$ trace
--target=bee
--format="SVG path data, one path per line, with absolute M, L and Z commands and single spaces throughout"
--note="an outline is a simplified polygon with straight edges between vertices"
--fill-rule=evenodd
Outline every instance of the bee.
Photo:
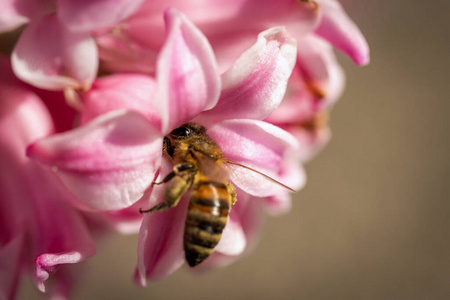
M 205 127 L 195 123 L 186 123 L 163 138 L 163 156 L 167 157 L 173 164 L 173 170 L 159 182 L 153 182 L 152 185 L 167 184 L 163 192 L 164 201 L 146 210 L 139 209 L 140 213 L 146 213 L 161 212 L 176 206 L 182 197 L 190 190 L 191 192 L 184 232 L 184 249 L 186 261 L 191 268 L 198 265 L 210 256 L 221 239 L 222 233 L 228 221 L 229 212 L 236 201 L 236 190 L 229 180 L 229 171 L 226 164 L 232 164 L 249 169 L 264 176 L 288 189 L 293 190 L 279 182 L 253 169 L 227 159 L 215 141 L 207 135 Z

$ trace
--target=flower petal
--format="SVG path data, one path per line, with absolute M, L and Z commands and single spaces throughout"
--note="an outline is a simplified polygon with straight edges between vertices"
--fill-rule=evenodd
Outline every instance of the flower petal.
M 246 244 L 246 238 L 243 230 L 240 223 L 234 216 L 236 214 L 231 214 L 228 222 L 223 232 L 222 238 L 217 245 L 215 250 L 223 254 L 228 255 L 239 255 L 245 250 Z
M 345 84 L 345 76 L 343 71 L 337 60 L 333 50 L 328 43 L 319 38 L 313 36 L 309 36 L 298 41 L 298 57 L 296 67 L 301 74 L 302 78 L 306 85 L 307 90 L 315 96 L 321 102 L 320 109 L 330 109 L 332 105 L 341 95 Z M 299 84 L 294 82 L 293 84 Z
M 211 108 L 217 103 L 220 91 L 220 82 L 213 52 L 207 40 L 199 30 L 183 15 L 175 9 L 168 9 L 165 15 L 168 31 L 167 40 L 161 51 L 157 64 L 157 75 L 158 91 L 154 105 L 161 115 L 162 121 L 162 130 L 164 134 L 186 122 L 204 110 Z
M 141 198 L 147 188 L 151 183 L 161 158 L 162 137 L 143 116 L 135 112 L 128 111 L 117 111 L 101 116 L 85 126 L 41 140 L 29 147 L 28 152 L 29 156 L 52 167 L 70 191 L 87 207 L 96 210 L 116 210 L 130 206 Z
M 283 162 L 294 149 L 298 149 L 298 144 L 294 137 L 285 131 L 271 124 L 261 121 L 241 119 L 224 121 L 209 128 L 208 133 L 221 148 L 227 158 L 231 160 L 256 170 L 279 181 L 282 170 Z M 230 164 L 229 166 L 232 171 L 230 175 L 232 180 L 237 187 L 252 195 L 262 197 L 273 195 L 282 186 L 253 171 L 242 167 Z
M 300 149 L 298 153 L 298 156 L 301 162 L 306 162 L 310 160 L 327 145 L 331 138 L 331 131 L 327 124 L 326 126 L 321 127 L 312 129 L 303 128 L 298 126 L 287 126 L 285 129 L 293 135 L 298 140 L 300 145 Z
M 268 197 L 265 200 L 265 204 L 266 212 L 270 215 L 275 216 L 279 216 L 285 214 L 290 211 L 290 210 L 292 206 L 291 196 L 289 193 L 282 191 L 281 190 L 278 194 Z
M 16 237 L 12 240 L 7 243 L 3 244 L 0 248 L 0 299 L 15 299 L 15 296 L 17 289 L 19 279 L 19 275 L 21 267 L 21 257 L 23 246 L 23 239 L 21 235 Z
M 28 22 L 29 20 L 50 12 L 54 7 L 51 1 L 20 0 L 19 0 L 3 0 L 1 4 L 0 17 L 0 32 L 6 32 L 15 29 L 24 24 Z
M 134 41 L 120 28 L 120 30 L 113 30 L 96 36 L 96 42 L 99 49 L 99 53 L 102 63 L 102 68 L 115 72 L 135 72 L 147 74 L 154 74 L 155 70 L 155 64 L 157 56 L 157 50 L 148 48 Z M 147 29 L 143 32 L 147 36 L 153 34 Z
M 88 32 L 113 26 L 133 13 L 141 4 L 145 0 L 79 0 L 75 1 L 69 0 L 58 0 L 58 18 L 67 25 L 71 30 L 81 32 Z
M 288 91 L 281 105 L 265 120 L 274 124 L 293 124 L 301 126 L 305 123 L 310 122 L 318 113 L 330 110 L 341 95 L 345 82 L 345 76 L 341 67 L 338 63 L 330 45 L 318 37 L 310 37 L 299 39 L 298 48 L 298 56 L 297 63 L 288 84 Z
M 51 14 L 39 19 L 35 20 L 26 27 L 17 43 L 12 55 L 12 62 L 14 71 L 17 77 L 28 83 L 40 88 L 52 90 L 61 90 L 67 87 L 79 89 L 88 89 L 97 74 L 98 63 L 97 50 L 94 39 L 88 33 L 75 33 L 70 31 L 57 19 L 55 14 Z
M 83 102 L 83 109 L 81 113 L 81 123 L 85 124 L 96 117 L 111 111 L 125 109 L 136 111 L 145 116 L 156 128 L 160 128 L 160 119 L 152 105 L 151 100 L 154 96 L 156 88 L 156 83 L 153 78 L 145 75 L 135 74 L 118 74 L 101 78 L 95 81 L 89 91 L 81 94 Z
M 34 178 L 30 185 L 33 191 L 39 190 L 39 199 L 34 199 L 34 203 L 28 204 L 33 213 L 32 225 L 29 230 L 35 245 L 35 281 L 38 288 L 42 291 L 46 290 L 45 282 L 51 274 L 56 273 L 61 265 L 79 263 L 92 256 L 96 253 L 96 248 L 80 212 L 73 207 L 69 202 L 74 202 L 71 196 L 54 175 L 47 170 L 44 170 L 34 162 L 30 161 L 30 164 L 41 171 L 41 178 Z M 61 281 L 61 285 L 66 285 L 58 272 L 57 281 Z
M 264 217 L 261 210 L 262 199 L 253 197 L 237 188 L 237 201 L 230 212 L 230 216 L 234 224 L 236 224 L 244 235 L 245 245 L 245 249 L 239 249 L 239 252 L 223 252 L 221 248 L 216 248 L 216 251 L 204 262 L 198 266 L 193 270 L 202 272 L 210 270 L 214 268 L 226 266 L 232 263 L 253 251 L 257 243 L 259 232 L 262 226 L 263 218 Z M 232 247 L 238 249 L 236 246 L 231 245 L 227 247 Z
M 237 59 L 230 69 L 222 75 L 222 92 L 218 103 L 213 109 L 206 112 L 201 116 L 212 118 L 217 121 L 219 120 L 237 118 L 263 119 L 272 113 L 280 103 L 285 93 L 288 80 L 294 66 L 296 59 L 296 41 L 289 35 L 284 27 L 275 27 L 259 34 L 257 42 Z
M 364 37 L 356 25 L 348 16 L 338 1 L 334 0 L 317 0 L 322 10 L 322 19 L 320 24 L 316 31 L 317 34 L 330 42 L 335 47 L 343 52 L 353 59 L 358 65 L 364 65 L 368 64 L 370 60 L 369 47 Z
M 35 258 L 53 256 L 58 262 L 45 260 L 39 266 L 36 276 L 36 281 L 40 289 L 44 291 L 44 282 L 50 274 L 56 271 L 56 264 L 79 262 L 95 253 L 95 246 L 89 235 L 86 225 L 79 211 L 75 210 L 69 203 L 72 199 L 70 195 L 54 175 L 33 161 L 26 157 L 25 152 L 26 146 L 34 140 L 52 132 L 51 118 L 43 103 L 23 85 L 13 80 L 5 84 L 0 80 L 0 157 L 2 157 L 2 168 L 0 172 L 0 192 L 2 196 L 0 200 L 0 234 L 3 243 L 15 243 L 14 239 L 21 238 L 26 232 L 26 244 L 22 245 L 24 251 L 19 250 L 15 253 L 22 255 L 19 271 L 23 270 L 30 271 L 35 267 L 27 264 Z M 76 252 L 79 258 L 72 260 L 67 258 Z M 3 65 L 2 70 L 6 71 L 1 76 L 8 71 L 8 67 Z M 7 258 L 14 259 L 13 254 Z M 54 279 L 59 280 L 59 275 Z
M 142 286 L 146 286 L 146 278 L 153 281 L 159 280 L 170 274 L 179 268 L 184 262 L 183 244 L 184 222 L 187 210 L 188 200 L 185 196 L 177 206 L 166 211 L 146 214 L 139 233 L 137 270 L 135 280 L 138 285 Z M 154 196 L 160 200 L 162 199 L 162 188 L 154 190 Z
M 103 225 L 106 225 L 106 229 L 113 229 L 121 234 L 134 234 L 138 233 L 144 217 L 143 214 L 139 213 L 139 209 L 147 205 L 148 201 L 147 193 L 146 192 L 142 198 L 139 201 L 128 207 L 120 210 L 104 212 L 100 215 L 97 211 L 89 215 L 93 218 L 98 222 Z M 101 227 L 105 230 L 105 226 Z

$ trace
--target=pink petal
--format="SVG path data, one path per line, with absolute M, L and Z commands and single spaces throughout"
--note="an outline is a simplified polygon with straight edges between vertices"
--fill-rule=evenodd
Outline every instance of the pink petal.
M 39 190 L 39 198 L 34 200 L 34 203 L 28 204 L 33 216 L 30 221 L 32 222 L 29 230 L 35 246 L 35 281 L 38 288 L 42 291 L 46 290 L 45 282 L 50 275 L 58 271 L 57 276 L 57 281 L 65 281 L 60 277 L 59 268 L 62 265 L 79 263 L 92 256 L 96 253 L 96 248 L 91 238 L 84 220 L 79 211 L 75 210 L 69 203 L 74 201 L 54 175 L 38 166 L 33 162 L 29 162 L 37 169 L 38 167 L 42 174 L 40 178 L 35 178 L 31 184 L 33 192 Z M 62 283 L 60 283 L 66 285 L 71 283 Z
M 216 247 L 216 249 L 214 250 L 226 255 L 238 255 L 242 254 L 245 249 L 246 245 L 246 238 L 243 230 L 239 221 L 234 218 L 234 214 L 230 214 L 230 218 L 225 228 L 221 239 Z
M 368 64 L 370 60 L 369 47 L 364 37 L 356 25 L 347 15 L 338 1 L 334 0 L 317 0 L 322 10 L 322 20 L 319 26 L 316 30 L 316 33 L 327 40 L 337 48 L 349 56 L 359 65 L 364 65 Z
M 263 119 L 273 112 L 280 103 L 285 93 L 287 82 L 294 66 L 296 58 L 296 45 L 295 40 L 290 37 L 284 27 L 275 27 L 259 34 L 257 42 L 239 57 L 227 72 L 222 75 L 222 92 L 218 103 L 213 109 L 204 113 L 203 116 L 219 120 L 237 118 Z
M 161 157 L 162 140 L 159 131 L 155 130 L 145 118 L 136 112 L 117 111 L 101 116 L 85 126 L 41 140 L 29 147 L 27 155 L 50 166 L 60 178 L 71 192 L 83 205 L 96 210 L 116 210 L 130 206 L 141 198 L 152 181 Z
M 40 88 L 54 90 L 61 90 L 67 87 L 71 87 L 77 89 L 88 89 L 97 74 L 98 61 L 97 54 L 97 50 L 94 39 L 88 33 L 75 33 L 70 31 L 57 19 L 55 14 L 51 14 L 39 19 L 35 20 L 26 27 L 17 43 L 12 55 L 12 62 L 14 71 L 17 76 L 24 81 Z
M 29 18 L 24 14 L 15 6 L 15 2 L 20 2 L 16 1 L 10 0 L 5 3 L 1 5 L 0 16 L 0 33 L 7 32 L 15 29 L 28 22 Z M 11 298 L 5 296 L 4 299 Z
M 54 4 L 50 1 L 21 0 L 3 0 L 0 11 L 0 32 L 4 32 L 16 29 L 18 27 L 28 22 L 31 18 L 36 18 L 50 12 L 54 8 Z
M 335 56 L 332 48 L 326 42 L 319 38 L 312 36 L 298 40 L 298 52 L 297 67 L 302 76 L 307 88 L 316 98 L 320 100 L 320 109 L 330 109 L 331 107 L 341 95 L 343 91 L 345 83 L 345 76 L 343 71 Z
M 245 243 L 245 250 L 233 253 L 229 252 L 230 253 L 221 252 L 219 248 L 203 263 L 196 267 L 194 271 L 198 271 L 202 272 L 210 270 L 214 268 L 227 266 L 246 255 L 252 252 L 256 245 L 258 240 L 260 230 L 262 226 L 263 216 L 261 209 L 262 199 L 254 197 L 237 189 L 237 201 L 230 212 L 230 216 L 234 223 L 240 227 L 244 235 Z M 232 245 L 228 247 L 234 247 Z
M 19 279 L 20 272 L 21 268 L 21 259 L 23 244 L 23 236 L 18 236 L 7 243 L 2 244 L 0 248 L 0 299 L 15 299 L 15 295 L 17 290 Z
M 75 1 L 69 0 L 58 0 L 58 18 L 67 25 L 71 30 L 81 32 L 88 32 L 113 26 L 133 13 L 141 4 L 145 0 L 79 0 Z
M 275 179 L 280 180 L 280 174 L 282 170 L 283 162 L 294 149 L 298 149 L 298 145 L 294 137 L 285 131 L 271 124 L 261 121 L 241 119 L 243 120 L 227 120 L 208 128 L 208 133 L 219 145 L 227 158 L 241 164 L 259 171 Z M 239 166 L 229 165 L 231 172 L 231 179 L 235 185 L 244 191 L 255 196 L 262 197 L 273 195 L 278 190 L 282 187 L 255 172 Z
M 156 81 L 151 77 L 138 74 L 119 74 L 101 78 L 96 80 L 89 91 L 81 94 L 83 102 L 83 110 L 81 113 L 81 123 L 85 124 L 96 117 L 111 111 L 125 109 L 136 111 L 145 116 L 156 128 L 160 128 L 160 119 L 152 105 L 151 100 L 154 96 L 156 88 Z
M 288 86 L 288 91 L 284 99 L 280 105 L 265 121 L 281 127 L 286 124 L 290 124 L 300 126 L 309 121 L 310 121 L 320 108 L 320 100 L 308 92 L 308 88 L 303 84 L 301 79 L 298 78 L 294 79 L 295 75 L 293 75 Z
M 288 126 L 284 129 L 292 134 L 296 138 L 300 145 L 298 153 L 299 161 L 306 162 L 310 160 L 327 145 L 331 138 L 331 131 L 328 126 L 319 128 L 313 130 L 309 130 L 298 126 Z
M 147 74 L 154 74 L 155 70 L 155 64 L 157 55 L 157 51 L 154 49 L 150 49 L 133 40 L 122 30 L 113 30 L 110 32 L 104 33 L 96 37 L 96 41 L 99 49 L 99 55 L 102 61 L 102 68 L 116 72 L 137 72 Z M 144 32 L 146 36 L 153 35 L 146 30 L 145 30 Z M 157 47 L 158 50 L 161 47 Z
M 83 219 L 77 210 L 70 205 L 71 197 L 55 176 L 25 156 L 26 147 L 30 142 L 49 134 L 52 130 L 50 115 L 41 101 L 23 85 L 13 80 L 4 85 L 3 79 L 0 83 L 0 139 L 2 143 L 0 150 L 0 156 L 4 160 L 0 174 L 0 192 L 2 196 L 0 200 L 0 228 L 2 239 L 11 242 L 20 237 L 26 232 L 26 242 L 24 250 L 16 251 L 23 256 L 19 270 L 25 270 L 29 271 L 35 266 L 29 266 L 28 262 L 40 257 L 46 258 L 53 257 L 58 261 L 43 260 L 39 265 L 36 276 L 36 281 L 40 289 L 44 290 L 44 282 L 50 273 L 56 271 L 56 264 L 78 262 L 95 254 L 95 246 L 90 237 Z M 67 258 L 75 253 L 79 256 L 75 261 Z M 3 70 L 8 72 L 8 67 L 3 65 Z
M 79 123 L 79 111 L 77 111 L 72 107 L 68 105 L 66 101 L 67 99 L 63 91 L 54 91 L 39 89 L 32 89 L 40 98 L 42 100 L 49 111 L 52 119 L 55 132 L 61 132 L 73 129 L 74 125 Z
M 139 213 L 139 209 L 148 206 L 148 198 L 146 194 L 139 201 L 135 203 L 131 206 L 121 210 L 106 212 L 99 214 L 97 211 L 90 216 L 100 220 L 97 221 L 104 225 L 106 224 L 109 230 L 111 228 L 116 231 L 122 234 L 133 234 L 138 233 L 142 223 L 144 216 L 143 214 Z
M 101 57 L 107 59 L 107 66 L 117 70 L 152 72 L 153 59 L 154 53 L 158 52 L 164 41 L 163 30 L 164 26 L 161 17 L 162 12 L 168 7 L 175 7 L 184 13 L 201 31 L 209 40 L 219 61 L 220 70 L 227 70 L 235 59 L 244 51 L 254 43 L 255 36 L 260 32 L 274 26 L 286 26 L 291 34 L 295 36 L 302 36 L 313 31 L 319 22 L 319 14 L 315 4 L 298 1 L 286 0 L 279 1 L 267 0 L 242 0 L 224 1 L 220 0 L 196 1 L 194 6 L 189 1 L 169 0 L 165 1 L 147 1 L 131 16 L 115 28 L 115 33 L 107 34 L 108 38 L 101 40 Z M 118 62 L 113 60 L 115 58 L 123 58 Z
M 345 81 L 345 77 L 342 69 L 338 63 L 330 46 L 321 39 L 312 36 L 301 39 L 298 44 L 298 60 L 288 84 L 288 90 L 282 103 L 265 121 L 275 124 L 292 124 L 301 126 L 305 123 L 310 122 L 318 113 L 330 110 L 338 99 L 343 91 Z
M 158 93 L 154 100 L 154 105 L 161 115 L 162 121 L 162 132 L 166 133 L 191 119 L 203 110 L 212 108 L 217 103 L 220 91 L 220 83 L 217 68 L 212 50 L 207 40 L 197 28 L 183 15 L 175 9 L 168 9 L 165 15 L 168 32 L 167 39 L 158 59 L 157 68 Z
M 291 196 L 288 192 L 281 191 L 276 195 L 274 195 L 265 199 L 266 212 L 271 215 L 274 216 L 279 216 L 285 214 L 291 210 L 292 205 Z
M 146 214 L 139 233 L 137 270 L 135 280 L 138 285 L 142 286 L 146 286 L 146 279 L 154 281 L 159 280 L 170 274 L 179 268 L 184 262 L 183 242 L 184 226 L 184 221 L 186 216 L 187 208 L 189 202 L 186 195 L 176 207 L 170 209 L 164 212 Z M 155 189 L 153 196 L 161 201 L 163 188 Z

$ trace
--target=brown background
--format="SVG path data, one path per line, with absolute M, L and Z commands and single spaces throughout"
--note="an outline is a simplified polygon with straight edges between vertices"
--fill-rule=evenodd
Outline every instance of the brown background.
M 266 219 L 260 242 L 253 254 L 226 268 L 202 275 L 193 275 L 184 268 L 160 282 L 150 283 L 146 289 L 136 289 L 131 280 L 135 265 L 135 253 L 137 237 L 118 237 L 100 244 L 98 255 L 91 260 L 74 299 L 236 299 L 450 299 L 450 245 L 449 240 L 450 212 L 449 189 L 450 167 L 447 117 L 450 110 L 448 91 L 449 50 L 448 17 L 450 6 L 448 1 L 348 1 L 343 4 L 365 34 L 371 47 L 371 65 L 363 68 L 356 67 L 345 57 L 339 56 L 346 70 L 348 84 L 344 95 L 333 111 L 331 123 L 334 136 L 330 144 L 317 158 L 307 165 L 308 181 L 307 187 L 297 195 L 291 212 L 286 216 Z M 21 289 L 18 299 L 36 299 L 38 294 L 27 281 Z

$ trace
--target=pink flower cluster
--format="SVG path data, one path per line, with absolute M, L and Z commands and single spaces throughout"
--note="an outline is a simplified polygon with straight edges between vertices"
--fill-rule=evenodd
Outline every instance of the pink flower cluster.
M 336 0 L 199 0 L 193 5 L 189 1 L 111 0 L 61 0 L 57 1 L 7 0 L 0 8 L 0 32 L 12 32 L 18 37 L 10 52 L 0 58 L 0 146 L 1 159 L 0 186 L 0 299 L 13 299 L 22 273 L 31 273 L 39 290 L 66 299 L 79 272 L 80 265 L 75 265 L 96 253 L 95 240 L 103 232 L 138 233 L 136 283 L 144 286 L 147 280 L 158 280 L 172 273 L 184 263 L 183 234 L 188 195 L 175 207 L 160 213 L 139 214 L 139 208 L 149 208 L 163 200 L 164 185 L 154 186 L 151 182 L 160 180 L 174 168 L 162 151 L 164 137 L 183 124 L 190 122 L 201 123 L 228 159 L 258 171 L 296 190 L 301 189 L 306 182 L 302 164 L 313 157 L 329 141 L 328 114 L 343 90 L 344 75 L 333 53 L 333 47 L 345 53 L 361 66 L 369 62 L 369 51 L 365 39 Z M 264 213 L 279 214 L 289 211 L 291 203 L 289 190 L 254 171 L 230 164 L 230 181 L 237 191 L 237 199 L 222 237 L 213 254 L 197 268 L 206 269 L 229 264 L 253 248 Z M 46 282 L 51 274 L 51 284 Z

